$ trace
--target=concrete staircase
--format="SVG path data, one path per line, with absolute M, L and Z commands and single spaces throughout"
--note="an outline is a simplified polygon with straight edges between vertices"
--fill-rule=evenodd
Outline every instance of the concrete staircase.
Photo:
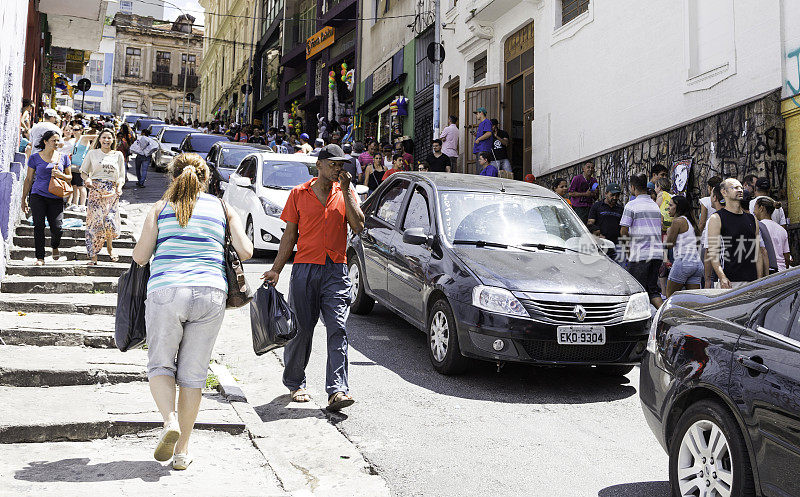
M 98 266 L 87 266 L 84 228 L 65 228 L 60 261 L 51 260 L 48 240 L 45 266 L 33 266 L 33 227 L 24 219 L 15 228 L 7 274 L 0 283 L 0 445 L 0 487 L 16 495 L 36 491 L 40 495 L 87 493 L 126 495 L 154 494 L 138 484 L 118 492 L 119 483 L 98 478 L 91 468 L 119 464 L 117 453 L 135 461 L 146 461 L 140 483 L 168 476 L 170 468 L 151 459 L 162 421 L 149 392 L 146 375 L 147 353 L 141 349 L 119 352 L 113 338 L 118 278 L 129 266 L 135 241 L 123 215 L 123 234 L 114 244 L 121 262 L 112 262 L 102 254 Z M 205 390 L 192 444 L 214 455 L 217 468 L 204 476 L 198 475 L 185 490 L 201 494 L 210 489 L 239 496 L 238 490 L 264 488 L 264 495 L 282 495 L 272 474 L 257 465 L 244 471 L 236 466 L 239 460 L 264 460 L 244 433 L 246 426 L 231 404 L 214 389 Z M 54 470 L 76 473 L 67 480 L 48 479 Z M 98 463 L 85 467 L 74 463 L 81 456 Z M 42 464 L 51 465 L 45 476 L 37 474 Z M 86 218 L 82 213 L 66 213 L 67 218 Z M 217 469 L 229 472 L 220 476 Z

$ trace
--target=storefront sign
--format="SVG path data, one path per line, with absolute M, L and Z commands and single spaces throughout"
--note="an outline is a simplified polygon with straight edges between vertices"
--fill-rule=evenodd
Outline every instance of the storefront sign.
M 53 72 L 58 72 L 62 73 L 66 72 L 66 63 L 67 49 L 62 47 L 55 47 L 51 47 L 52 67 Z
M 334 43 L 334 38 L 335 30 L 333 26 L 328 26 L 317 32 L 307 39 L 306 46 L 306 58 L 308 59 Z
M 392 59 L 389 59 L 379 66 L 373 74 L 373 93 L 377 92 L 380 89 L 385 86 L 391 81 L 392 77 Z
M 81 75 L 84 73 L 85 61 L 85 54 L 83 50 L 68 49 L 66 53 L 66 65 L 65 72 L 69 74 L 74 74 Z

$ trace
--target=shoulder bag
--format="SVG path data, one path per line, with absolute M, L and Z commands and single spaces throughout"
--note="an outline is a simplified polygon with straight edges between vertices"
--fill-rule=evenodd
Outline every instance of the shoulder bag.
M 48 188 L 49 193 L 61 198 L 65 198 L 73 193 L 73 187 L 69 181 L 56 177 L 52 174 L 57 170 L 58 163 L 61 159 L 60 154 L 54 163 Z
M 229 228 L 227 209 L 224 202 L 220 199 L 225 219 L 225 240 L 223 248 L 224 252 L 225 272 L 228 285 L 228 292 L 226 306 L 228 308 L 239 308 L 249 303 L 253 297 L 253 293 L 247 283 L 241 261 L 231 241 L 230 226 Z

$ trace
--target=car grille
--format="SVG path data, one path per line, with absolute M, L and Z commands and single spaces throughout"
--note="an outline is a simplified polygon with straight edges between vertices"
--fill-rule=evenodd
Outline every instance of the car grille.
M 543 322 L 555 324 L 607 324 L 621 321 L 628 301 L 618 302 L 599 302 L 595 303 L 579 302 L 558 302 L 542 300 L 519 299 L 532 318 Z M 575 310 L 576 305 L 581 305 L 585 311 L 585 317 L 582 321 L 578 319 Z
M 529 356 L 534 360 L 549 361 L 580 362 L 611 362 L 623 360 L 633 342 L 611 342 L 604 345 L 560 345 L 554 341 L 540 340 L 521 340 L 523 347 Z

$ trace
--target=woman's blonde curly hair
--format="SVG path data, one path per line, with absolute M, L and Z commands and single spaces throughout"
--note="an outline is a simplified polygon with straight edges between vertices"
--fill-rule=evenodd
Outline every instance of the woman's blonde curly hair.
M 207 191 L 210 177 L 210 172 L 204 159 L 195 153 L 181 153 L 172 160 L 168 167 L 168 173 L 172 181 L 164 194 L 163 199 L 169 202 L 176 214 L 177 221 L 181 227 L 186 227 L 193 212 L 195 204 L 200 193 Z

